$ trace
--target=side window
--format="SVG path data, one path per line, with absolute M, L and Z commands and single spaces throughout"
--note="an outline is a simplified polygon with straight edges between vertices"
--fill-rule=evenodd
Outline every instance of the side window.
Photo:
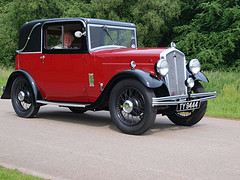
M 47 53 L 82 53 L 87 50 L 86 49 L 86 40 L 85 33 L 83 36 L 82 33 L 84 33 L 84 29 L 82 25 L 78 22 L 79 23 L 65 24 L 59 24 L 61 23 L 53 24 L 49 24 L 45 25 L 44 32 L 44 43 L 43 48 L 46 54 Z

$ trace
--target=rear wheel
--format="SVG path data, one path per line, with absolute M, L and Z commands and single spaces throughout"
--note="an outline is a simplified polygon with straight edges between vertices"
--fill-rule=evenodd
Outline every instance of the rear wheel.
M 34 117 L 37 113 L 38 112 L 40 107 L 38 106 L 36 106 L 35 97 L 31 86 L 27 80 L 23 77 L 17 77 L 13 83 L 12 85 L 11 94 L 12 105 L 14 109 L 18 116 L 27 118 L 30 117 Z
M 148 130 L 154 122 L 156 117 L 157 110 L 152 107 L 152 97 L 156 97 L 155 96 L 154 92 L 146 87 L 138 81 L 133 79 L 126 79 L 119 82 L 113 89 L 110 96 L 109 106 L 111 117 L 118 128 L 123 132 L 129 134 L 141 134 Z
M 195 124 L 199 122 L 203 117 L 206 111 L 207 107 L 207 101 L 203 101 L 202 103 L 201 101 L 201 105 L 199 109 L 191 110 L 193 111 L 181 112 L 176 112 L 172 114 L 169 114 L 168 117 L 171 121 L 177 125 L 186 126 L 190 126 Z M 193 90 L 194 93 L 201 93 L 205 92 L 205 90 L 199 82 L 196 82 L 195 85 L 192 90 Z

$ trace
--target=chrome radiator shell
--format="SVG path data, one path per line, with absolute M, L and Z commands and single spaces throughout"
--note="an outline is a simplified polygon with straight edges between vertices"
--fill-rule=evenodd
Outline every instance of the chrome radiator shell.
M 169 71 L 165 78 L 167 87 L 168 87 L 169 95 L 172 96 L 179 95 L 183 95 L 187 94 L 187 88 L 185 84 L 186 76 L 186 63 L 185 54 L 173 47 L 170 48 L 164 51 L 160 54 L 160 59 L 166 59 L 169 65 Z

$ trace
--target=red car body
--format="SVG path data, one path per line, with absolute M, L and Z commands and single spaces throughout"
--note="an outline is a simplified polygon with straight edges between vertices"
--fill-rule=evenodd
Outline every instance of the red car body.
M 137 65 L 136 69 L 140 69 L 154 76 L 157 75 L 153 67 L 160 58 L 160 53 L 167 48 L 123 48 L 121 49 L 104 49 L 95 51 L 88 54 L 49 54 L 45 55 L 41 53 L 23 54 L 16 55 L 16 70 L 23 69 L 31 75 L 39 88 L 41 94 L 44 99 L 51 101 L 87 102 L 95 102 L 100 95 L 100 83 L 103 83 L 103 89 L 114 76 L 120 72 L 131 69 L 130 65 L 131 61 L 135 61 Z M 88 74 L 94 73 L 94 86 L 89 86 Z M 44 60 L 41 59 L 42 56 L 46 56 Z

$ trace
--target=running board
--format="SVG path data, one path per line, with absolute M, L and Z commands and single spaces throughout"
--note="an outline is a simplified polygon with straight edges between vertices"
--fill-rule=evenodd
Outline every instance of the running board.
M 77 103 L 69 102 L 65 102 L 49 101 L 41 100 L 37 100 L 36 102 L 43 105 L 48 105 L 46 104 L 51 105 L 56 105 L 62 107 L 80 107 L 85 108 L 85 107 L 90 105 L 91 104 Z

